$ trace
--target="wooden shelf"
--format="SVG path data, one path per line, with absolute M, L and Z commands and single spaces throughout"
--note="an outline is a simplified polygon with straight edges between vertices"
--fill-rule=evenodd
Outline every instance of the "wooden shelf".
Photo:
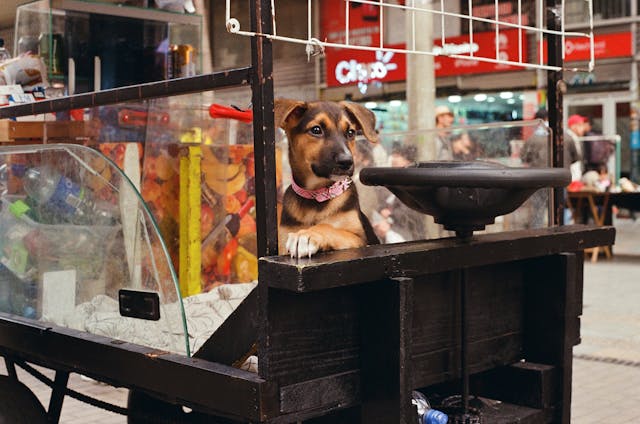
M 34 143 L 44 143 L 50 140 L 70 142 L 73 142 L 79 139 L 86 139 L 89 135 L 85 123 L 80 121 L 55 121 L 45 122 L 0 120 L 0 143 L 18 143 L 27 141 Z

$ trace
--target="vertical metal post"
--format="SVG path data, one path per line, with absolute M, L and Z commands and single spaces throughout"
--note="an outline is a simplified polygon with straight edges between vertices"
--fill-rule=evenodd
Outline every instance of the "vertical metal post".
M 469 351 L 469 336 L 468 332 L 469 328 L 468 317 L 468 277 L 467 268 L 462 268 L 459 270 L 461 313 L 461 362 L 462 384 L 462 408 L 463 416 L 467 415 L 469 411 L 469 363 L 468 359 Z
M 253 36 L 251 40 L 252 67 L 251 74 L 254 144 L 257 241 L 257 257 L 274 255 L 278 254 L 277 209 L 276 165 L 273 78 L 273 61 L 271 40 L 260 36 Z M 262 324 L 269 322 L 269 286 L 259 271 L 258 298 L 258 319 L 261 324 L 258 333 L 258 341 L 259 375 L 266 379 L 270 379 L 270 343 L 267 326 Z M 251 5 L 251 19 L 252 31 L 259 33 L 272 33 L 272 13 L 270 0 L 252 0 Z
M 547 97 L 549 121 L 549 125 L 553 132 L 552 159 L 554 167 L 563 167 L 564 160 L 563 121 L 563 96 L 564 86 L 562 69 L 558 71 L 547 71 Z M 563 67 L 562 48 L 562 37 L 557 34 L 547 34 L 547 49 L 548 65 Z M 557 31 L 561 29 L 560 20 L 561 7 L 558 0 L 544 0 L 546 9 L 547 29 L 551 31 Z M 564 223 L 565 196 L 563 188 L 554 188 L 552 206 L 554 225 L 560 225 Z
M 276 211 L 277 201 L 274 119 L 273 111 L 274 107 L 273 80 L 272 47 L 271 40 L 264 37 L 256 36 L 251 38 L 252 56 L 252 97 L 255 165 L 255 180 L 257 232 L 257 249 L 258 257 L 274 255 L 278 254 L 277 215 Z M 259 33 L 272 33 L 272 13 L 270 0 L 254 0 L 251 5 L 252 31 Z
M 70 373 L 65 371 L 56 371 L 50 399 L 47 414 L 48 421 L 53 424 L 59 423 L 62 408 L 65 395 L 65 390 L 67 386 Z
M 17 374 L 14 362 L 9 359 L 5 357 L 4 359 L 7 371 L 8 376 L 12 378 L 13 380 L 17 381 Z

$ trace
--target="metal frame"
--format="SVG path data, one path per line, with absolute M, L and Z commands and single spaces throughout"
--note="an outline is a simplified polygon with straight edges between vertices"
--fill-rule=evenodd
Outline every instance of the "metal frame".
M 554 5 L 553 14 L 559 18 L 559 25 L 542 27 L 542 17 L 545 7 L 549 17 L 548 3 L 538 2 L 538 26 L 531 26 L 522 24 L 522 0 L 518 0 L 517 13 L 519 18 L 517 23 L 501 21 L 499 17 L 499 4 L 496 0 L 494 18 L 475 17 L 472 12 L 472 1 L 468 0 L 469 14 L 454 13 L 446 11 L 444 0 L 440 0 L 439 8 L 420 7 L 416 5 L 416 0 L 408 0 L 403 4 L 391 3 L 387 0 L 345 0 L 346 15 L 345 26 L 345 43 L 323 41 L 313 36 L 314 30 L 312 23 L 314 6 L 313 0 L 307 0 L 307 38 L 300 38 L 278 35 L 276 25 L 275 0 L 270 1 L 273 9 L 271 28 L 264 27 L 260 30 L 253 29 L 246 31 L 241 29 L 240 21 L 231 15 L 231 0 L 226 0 L 226 26 L 229 33 L 252 37 L 257 37 L 306 45 L 308 54 L 322 52 L 327 48 L 343 48 L 356 50 L 388 52 L 436 56 L 443 55 L 453 58 L 552 71 L 559 71 L 563 69 L 563 62 L 553 63 L 550 58 L 545 66 L 543 58 L 543 43 L 545 37 L 561 37 L 563 45 L 565 37 L 584 37 L 590 40 L 590 57 L 587 70 L 592 71 L 594 67 L 594 48 L 592 0 L 586 0 L 589 16 L 589 32 L 567 31 L 564 22 L 564 1 Z M 466 23 L 469 29 L 468 44 L 473 45 L 474 37 L 473 22 L 487 23 L 495 26 L 495 57 L 477 56 L 472 49 L 463 54 L 447 51 L 444 29 L 444 20 L 447 17 L 457 18 Z M 349 12 L 351 4 L 370 5 L 380 8 L 379 30 L 380 42 L 376 45 L 364 45 L 351 42 L 349 35 Z M 538 60 L 529 62 L 523 57 L 522 42 L 519 43 L 519 54 L 517 60 L 508 60 L 500 59 L 499 42 L 500 27 L 521 30 L 519 36 L 521 41 L 524 32 L 536 34 L 539 53 Z M 400 10 L 411 14 L 412 18 L 411 32 L 413 36 L 405 48 L 392 48 L 384 45 L 384 17 L 387 10 Z M 428 13 L 441 19 L 443 30 L 440 39 L 442 48 L 427 50 L 416 49 L 416 40 L 420 35 L 420 28 L 415 27 L 415 13 Z M 565 52 L 562 47 L 561 53 L 563 60 Z

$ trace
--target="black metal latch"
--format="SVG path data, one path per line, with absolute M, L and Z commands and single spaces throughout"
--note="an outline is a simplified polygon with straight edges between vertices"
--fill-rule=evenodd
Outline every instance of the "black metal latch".
M 156 292 L 129 290 L 131 289 L 119 289 L 119 307 L 120 315 L 122 316 L 156 321 L 160 319 L 160 306 L 159 297 Z

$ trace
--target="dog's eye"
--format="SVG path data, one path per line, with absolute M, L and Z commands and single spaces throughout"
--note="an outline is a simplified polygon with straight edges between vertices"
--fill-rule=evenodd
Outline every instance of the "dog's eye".
M 351 139 L 351 138 L 355 137 L 356 133 L 357 132 L 353 129 L 348 129 L 346 133 L 347 138 Z
M 321 126 L 317 125 L 315 126 L 314 126 L 309 130 L 311 134 L 318 136 L 323 134 L 323 131 Z

